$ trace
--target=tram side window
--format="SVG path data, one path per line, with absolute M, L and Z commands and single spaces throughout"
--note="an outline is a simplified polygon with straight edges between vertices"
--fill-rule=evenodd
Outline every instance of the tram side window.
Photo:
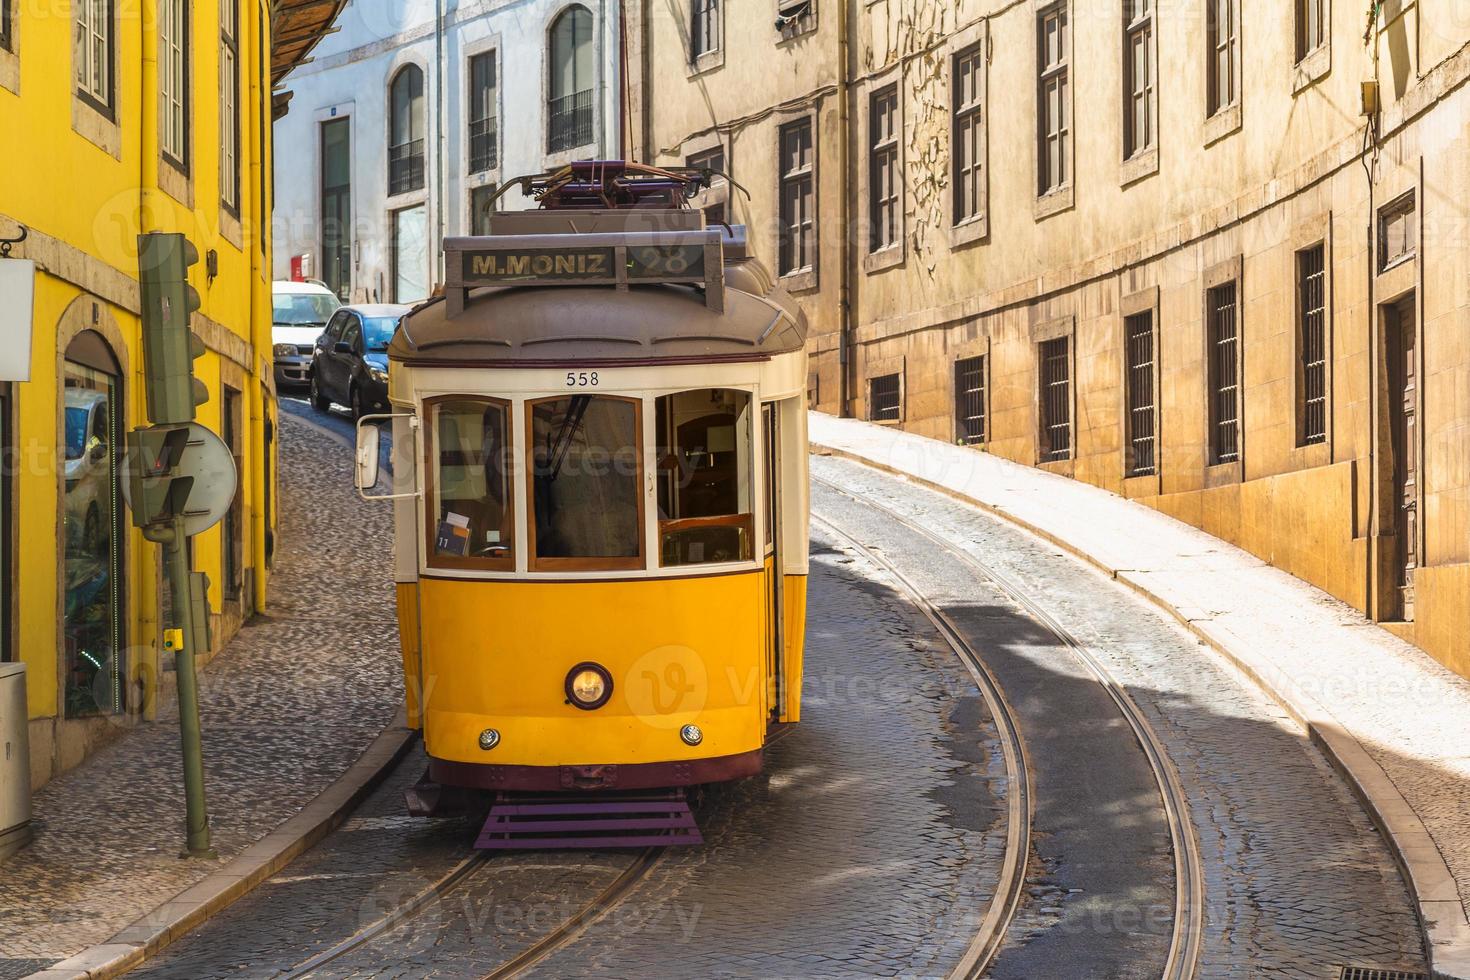
M 513 521 L 509 430 L 510 408 L 505 402 L 453 398 L 434 405 L 433 444 L 435 459 L 433 492 L 435 520 L 431 532 L 431 564 L 452 566 L 513 569 Z
M 703 388 L 658 398 L 656 415 L 660 562 L 664 567 L 753 560 L 751 397 L 746 391 Z
M 635 401 L 607 396 L 577 395 L 530 403 L 533 533 L 533 557 L 538 567 L 583 570 L 643 568 L 641 493 L 640 405 Z

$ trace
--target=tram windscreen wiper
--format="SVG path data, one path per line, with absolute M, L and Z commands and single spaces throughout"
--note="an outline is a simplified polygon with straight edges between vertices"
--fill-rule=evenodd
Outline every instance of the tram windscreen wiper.
M 563 420 L 552 443 L 551 462 L 549 479 L 554 481 L 557 477 L 570 447 L 571 442 L 580 428 L 591 400 L 591 395 L 574 395 L 570 409 Z

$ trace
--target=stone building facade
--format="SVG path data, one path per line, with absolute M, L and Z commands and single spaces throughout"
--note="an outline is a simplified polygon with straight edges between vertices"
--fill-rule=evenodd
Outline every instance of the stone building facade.
M 732 206 L 772 265 L 800 231 L 780 195 L 801 199 L 783 176 L 782 128 L 799 116 L 811 122 L 816 263 L 792 275 L 815 321 L 811 404 L 958 442 L 1113 490 L 1200 527 L 1339 597 L 1470 676 L 1470 284 L 1469 5 L 1302 0 L 1246 8 L 1240 0 L 1103 0 L 771 3 L 695 2 L 685 18 L 646 2 L 629 22 L 631 144 L 658 163 L 686 162 L 718 146 L 733 180 L 750 190 Z M 812 28 L 794 37 L 783 11 Z

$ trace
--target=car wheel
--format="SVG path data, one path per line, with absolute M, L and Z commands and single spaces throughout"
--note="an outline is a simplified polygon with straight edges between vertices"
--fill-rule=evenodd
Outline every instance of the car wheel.
M 313 371 L 310 377 L 309 388 L 311 405 L 319 412 L 326 412 L 330 410 L 331 400 L 322 393 L 319 384 L 317 372 Z

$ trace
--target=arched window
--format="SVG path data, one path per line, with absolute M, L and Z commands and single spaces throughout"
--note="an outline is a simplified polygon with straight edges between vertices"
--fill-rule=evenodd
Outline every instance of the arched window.
M 592 41 L 593 17 L 588 9 L 579 5 L 570 7 L 558 16 L 551 29 L 550 36 L 548 130 L 548 152 L 557 153 L 590 143 L 593 139 L 593 99 L 594 53 Z
M 425 125 L 424 72 L 416 65 L 409 64 L 401 68 L 394 78 L 390 87 L 389 124 L 389 192 L 394 195 L 420 190 L 424 187 L 425 171 Z

